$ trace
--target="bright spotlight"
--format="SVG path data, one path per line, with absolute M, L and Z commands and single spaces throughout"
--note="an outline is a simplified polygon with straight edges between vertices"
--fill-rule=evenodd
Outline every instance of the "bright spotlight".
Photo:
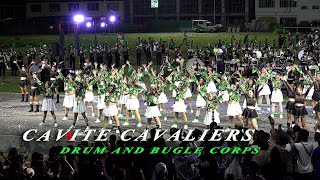
M 111 23 L 115 22 L 116 18 L 113 14 L 112 16 L 110 16 L 109 20 L 111 21 L 109 22 L 113 22 Z
M 90 28 L 92 26 L 91 22 L 87 22 L 86 25 L 86 27 Z
M 107 24 L 103 22 L 99 25 L 101 25 L 101 27 L 105 27 L 106 25 Z
M 84 16 L 80 14 L 78 14 L 74 16 L 74 21 L 77 23 L 82 23 L 84 20 Z

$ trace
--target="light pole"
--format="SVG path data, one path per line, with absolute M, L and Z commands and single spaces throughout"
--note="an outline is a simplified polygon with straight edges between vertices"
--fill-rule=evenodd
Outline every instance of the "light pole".
M 78 25 L 83 22 L 84 22 L 84 16 L 80 14 L 78 14 L 74 16 L 74 20 L 75 24 L 74 30 L 75 40 L 74 40 L 75 42 L 76 56 L 80 55 L 79 54 L 79 40 Z
M 113 15 L 112 14 L 109 18 L 109 20 L 111 23 L 114 29 L 114 33 L 115 33 L 115 29 L 114 22 L 116 21 L 116 17 Z
M 216 25 L 216 0 L 214 0 L 214 25 Z

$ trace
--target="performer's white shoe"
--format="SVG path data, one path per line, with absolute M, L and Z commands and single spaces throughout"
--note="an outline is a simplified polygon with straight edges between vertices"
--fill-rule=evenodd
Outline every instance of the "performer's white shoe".
M 42 122 L 38 125 L 41 126 L 46 125 L 44 124 L 46 123 Z
M 95 113 L 92 113 L 92 117 L 95 117 Z
M 54 127 L 58 127 L 58 124 L 56 123 L 54 123 Z
M 99 118 L 98 117 L 95 121 L 95 123 L 100 123 L 101 122 Z
M 65 116 L 62 120 L 67 121 L 68 119 L 69 118 Z
M 164 117 L 164 121 L 167 121 L 167 117 Z
M 194 111 L 193 112 L 192 108 L 190 112 L 193 113 Z
M 164 111 L 162 110 L 164 109 L 160 108 L 160 112 Z
M 279 118 L 282 119 L 283 119 L 283 115 L 281 113 Z
M 315 111 L 313 111 L 313 114 L 315 114 Z
M 116 132 L 118 135 L 120 133 L 119 129 L 117 129 Z
M 189 128 L 188 127 L 187 125 L 184 125 L 184 128 L 185 130 Z
M 112 120 L 109 120 L 109 124 L 112 124 Z
M 271 117 L 274 118 L 274 114 L 271 114 Z
M 199 122 L 198 119 L 195 118 L 192 122 L 194 123 L 198 123 Z
M 267 111 L 270 111 L 270 108 L 267 108 Z
M 142 125 L 143 124 L 139 123 L 137 125 L 138 128 L 142 127 Z
M 122 114 L 118 114 L 118 118 L 122 118 L 124 116 Z
M 85 130 L 89 130 L 90 128 L 90 126 L 87 126 Z
M 123 126 L 128 126 L 129 124 L 130 123 L 127 122 L 123 123 Z
M 175 128 L 177 128 L 177 126 L 178 125 L 174 124 L 170 127 Z

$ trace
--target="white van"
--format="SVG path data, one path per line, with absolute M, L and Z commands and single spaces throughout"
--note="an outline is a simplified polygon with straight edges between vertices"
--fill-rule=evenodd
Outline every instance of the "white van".
M 193 20 L 192 23 L 192 30 L 199 33 L 200 32 L 215 32 L 219 30 L 222 26 L 221 24 L 214 25 L 214 24 L 207 20 Z

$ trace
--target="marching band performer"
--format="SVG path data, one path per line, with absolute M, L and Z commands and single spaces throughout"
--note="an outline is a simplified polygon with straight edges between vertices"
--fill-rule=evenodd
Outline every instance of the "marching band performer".
M 204 119 L 204 124 L 209 128 L 211 123 L 214 122 L 216 122 L 218 125 L 220 122 L 219 114 L 217 110 L 217 109 L 219 102 L 219 98 L 215 95 L 217 94 L 212 93 L 208 93 L 208 97 L 207 95 L 203 96 L 206 101 L 206 105 L 205 110 L 206 108 L 206 113 Z
M 243 125 L 242 117 L 241 119 L 242 111 L 240 104 L 240 96 L 241 94 L 239 90 L 235 84 L 232 84 L 230 88 L 229 90 L 228 88 L 229 100 L 227 110 L 227 115 L 229 116 L 228 121 L 228 128 L 231 128 L 232 122 L 233 117 L 235 116 L 239 122 L 240 121 Z
M 95 78 L 97 78 L 97 85 L 98 91 L 97 89 L 98 95 L 98 102 L 97 104 L 98 114 L 97 118 L 95 122 L 98 123 L 102 122 L 101 121 L 101 117 L 105 108 L 105 95 L 107 90 L 106 88 L 106 84 L 104 78 L 102 78 L 102 74 L 98 72 L 98 76 L 97 73 L 97 69 L 93 71 Z
M 64 83 L 65 88 L 64 89 L 65 93 L 65 97 L 64 98 L 63 103 L 65 114 L 63 120 L 68 120 L 68 114 L 70 109 L 73 108 L 74 101 L 75 95 L 76 84 L 75 83 L 73 79 L 73 76 L 69 73 L 67 76 L 67 78 L 64 77 L 59 68 L 57 71 L 59 75 L 58 78 L 62 80 Z
M 30 103 L 30 108 L 29 112 L 39 112 L 39 100 L 40 90 L 41 82 L 38 78 L 38 75 L 35 73 L 33 73 L 33 77 L 31 82 L 31 86 Z M 35 111 L 34 109 L 34 104 L 36 107 Z
M 157 86 L 159 96 L 158 99 L 158 103 L 160 107 L 160 112 L 163 111 L 164 120 L 166 121 L 167 119 L 167 112 L 165 104 L 168 102 L 167 96 L 166 96 L 165 92 L 166 82 L 165 84 L 164 80 L 162 76 L 159 76 Z
M 188 129 L 188 123 L 186 113 L 186 109 L 187 107 L 184 101 L 185 99 L 185 95 L 187 91 L 188 86 L 188 82 L 186 81 L 180 81 L 178 88 L 175 84 L 171 84 L 171 86 L 170 86 L 176 93 L 175 102 L 173 106 L 173 111 L 175 114 L 174 124 L 173 124 L 172 128 L 177 128 L 178 118 L 178 114 L 181 113 L 183 117 L 184 123 L 184 129 Z
M 127 103 L 129 97 L 128 92 L 128 88 L 129 78 L 126 76 L 124 76 L 121 82 L 121 84 L 119 84 L 120 98 L 119 97 L 120 111 L 118 116 L 119 118 L 123 117 L 123 114 L 125 106 Z
M 191 122 L 195 123 L 199 122 L 200 110 L 206 106 L 206 102 L 204 98 L 202 97 L 204 96 L 201 96 L 200 92 L 206 92 L 207 90 L 207 85 L 204 79 L 204 77 L 200 77 L 198 82 L 195 76 L 193 76 L 196 83 L 198 87 L 197 88 L 198 93 L 196 103 L 196 108 L 197 108 L 196 112 L 196 116 L 194 120 Z
M 41 126 L 45 124 L 46 116 L 47 116 L 47 112 L 50 112 L 53 118 L 54 122 L 54 127 L 56 127 L 58 126 L 56 117 L 55 113 L 56 109 L 53 99 L 52 98 L 53 92 L 52 88 L 54 87 L 50 86 L 50 84 L 48 80 L 44 85 L 44 98 L 42 104 L 42 111 L 44 112 L 43 116 L 43 120 L 42 121 L 39 125 Z M 42 84 L 43 83 L 39 84 L 42 85 Z
M 157 105 L 158 103 L 158 99 L 157 97 L 159 96 L 157 92 L 157 88 L 156 85 L 151 84 L 149 92 L 146 93 L 146 97 L 147 107 L 145 115 L 147 119 L 147 122 L 146 129 L 149 129 L 151 124 L 152 119 L 155 119 L 157 125 L 158 126 L 156 127 L 161 129 L 162 126 L 161 125 L 160 118 L 159 118 L 161 115 L 160 111 Z
M 103 128 L 106 128 L 107 126 L 107 122 L 109 119 L 109 124 L 112 124 L 112 120 L 108 118 L 113 117 L 116 123 L 115 129 L 116 127 L 116 133 L 120 133 L 119 128 L 120 125 L 118 117 L 118 109 L 116 103 L 117 97 L 117 93 L 118 93 L 114 84 L 109 84 L 107 93 L 105 95 L 105 107 L 103 111 L 104 117 L 104 123 Z
M 85 96 L 84 101 L 86 108 L 88 107 L 88 103 L 92 104 L 91 105 L 92 118 L 93 117 L 95 117 L 95 113 L 94 113 L 95 111 L 94 100 L 93 87 L 96 82 L 96 78 L 95 80 L 93 77 L 86 76 L 85 79 Z
M 86 125 L 86 129 L 90 129 L 88 122 L 88 119 L 85 112 L 86 112 L 85 107 L 84 101 L 83 101 L 85 97 L 85 88 L 82 81 L 77 81 L 76 84 L 76 88 L 74 102 L 73 109 L 74 115 L 73 124 L 70 126 L 69 130 L 75 128 L 79 113 L 82 115 L 85 121 Z
M 28 80 L 28 75 L 26 67 L 24 65 L 20 68 L 19 64 L 15 61 L 14 62 L 16 65 L 20 73 L 20 81 L 19 85 L 21 92 L 21 102 L 28 102 L 29 100 L 28 85 L 29 87 L 30 83 Z
M 50 82 L 52 89 L 53 87 L 54 92 L 52 94 L 52 100 L 55 93 L 57 97 L 57 99 L 56 103 L 59 103 L 59 93 L 58 88 L 59 86 L 57 78 L 58 76 L 59 75 L 55 66 L 52 66 L 50 74 Z
M 255 67 L 253 69 L 253 73 L 257 72 L 259 77 L 256 83 L 259 85 L 258 90 L 259 92 L 260 90 L 258 102 L 258 106 L 257 110 L 261 110 L 261 106 L 263 98 L 264 97 L 266 99 L 268 108 L 267 109 L 269 112 L 270 110 L 270 100 L 269 96 L 271 93 L 270 88 L 268 84 L 268 81 L 270 77 L 270 73 L 268 72 L 266 68 L 263 68 L 261 72 Z
M 129 124 L 129 116 L 131 112 L 133 116 L 133 112 L 134 112 L 137 118 L 138 123 L 137 126 L 138 128 L 142 126 L 141 121 L 140 112 L 139 114 L 139 109 L 140 105 L 139 104 L 138 95 L 142 93 L 145 89 L 142 88 L 137 82 L 133 81 L 131 81 L 131 83 L 128 87 L 128 93 L 129 97 L 126 106 L 127 111 L 126 115 L 125 124 L 124 122 L 123 126 L 128 126 Z
M 279 74 L 276 74 L 274 78 L 271 78 L 271 79 L 273 86 L 273 90 L 271 96 L 272 108 L 271 113 L 271 117 L 274 118 L 275 112 L 275 107 L 276 103 L 279 103 L 280 116 L 279 116 L 281 120 L 283 117 L 283 109 L 282 105 L 283 99 L 283 95 L 281 90 L 282 84 L 282 82 L 280 78 Z
M 286 86 L 290 89 L 288 90 L 292 92 L 291 93 L 295 94 L 295 106 L 293 110 L 294 119 L 295 125 L 298 125 L 299 123 L 299 118 L 301 118 L 301 123 L 303 128 L 306 128 L 306 115 L 308 115 L 308 113 L 305 107 L 305 104 L 306 96 L 311 88 L 310 86 L 306 93 L 303 93 L 302 89 L 300 85 L 297 87 L 295 91 L 292 89 L 290 85 L 284 77 L 283 81 L 287 84 Z
M 288 89 L 292 88 L 295 92 L 295 88 L 296 88 L 294 83 L 293 81 L 290 85 L 289 83 L 290 87 L 288 87 L 288 83 L 284 83 L 285 87 L 286 85 L 288 100 L 287 104 L 285 108 L 287 111 L 287 129 L 290 130 L 291 128 L 291 116 L 293 113 L 293 111 L 295 107 L 295 93 L 294 93 Z
M 258 126 L 257 121 L 258 113 L 257 115 L 256 108 L 257 104 L 256 97 L 255 98 L 256 92 L 255 94 L 254 89 L 245 89 L 243 86 L 239 85 L 240 89 L 241 89 L 245 96 L 245 108 L 242 114 L 242 115 L 244 118 L 244 128 L 248 128 L 248 121 L 250 118 L 252 126 L 255 130 L 258 130 Z

